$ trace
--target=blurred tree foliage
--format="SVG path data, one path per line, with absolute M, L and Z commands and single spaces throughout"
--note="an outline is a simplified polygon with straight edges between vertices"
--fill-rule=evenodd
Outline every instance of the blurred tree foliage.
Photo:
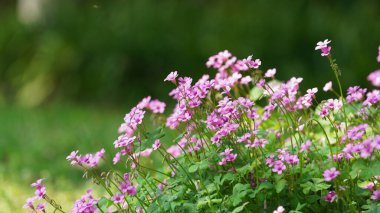
M 20 8 L 15 1 L 0 1 L 0 104 L 15 103 L 34 106 L 55 100 L 120 104 L 127 104 L 135 101 L 148 94 L 165 100 L 171 85 L 162 83 L 162 79 L 172 70 L 179 70 L 179 74 L 198 77 L 205 73 L 214 73 L 203 65 L 207 57 L 221 50 L 227 49 L 241 58 L 251 54 L 263 60 L 263 69 L 277 67 L 279 79 L 286 79 L 294 75 L 304 78 L 304 88 L 323 85 L 326 81 L 334 79 L 329 71 L 327 61 L 313 50 L 317 41 L 327 38 L 332 40 L 333 54 L 338 60 L 343 73 L 345 87 L 354 84 L 369 85 L 366 81 L 367 74 L 380 66 L 376 62 L 377 47 L 380 43 L 380 2 L 376 0 L 359 1 L 351 0 L 330 0 L 310 1 L 300 0 L 286 1 L 264 0 L 208 1 L 198 0 L 186 1 L 164 0 L 120 0 L 104 1 L 82 0 L 49 1 L 33 0 L 42 3 L 42 14 L 38 21 L 27 24 L 20 22 Z

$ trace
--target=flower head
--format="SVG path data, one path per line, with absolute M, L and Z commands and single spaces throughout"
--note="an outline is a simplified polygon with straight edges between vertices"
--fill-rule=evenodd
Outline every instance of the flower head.
M 369 74 L 367 78 L 369 82 L 370 81 L 371 82 L 373 86 L 380 87 L 380 69 L 378 70 L 377 70 Z
M 323 91 L 327 92 L 328 91 L 332 90 L 332 82 L 330 81 L 328 82 L 327 82 L 323 88 Z
M 285 210 L 286 209 L 282 206 L 278 206 L 278 208 L 274 211 L 272 212 L 275 213 L 283 213 Z
M 334 201 L 337 197 L 337 195 L 335 191 L 329 191 L 331 192 L 327 192 L 329 193 L 325 195 L 327 196 L 324 196 L 325 201 L 329 202 L 330 203 L 334 202 Z
M 93 212 L 97 212 L 98 210 L 98 208 L 96 206 L 97 202 L 98 204 L 98 199 L 94 199 L 92 196 L 92 190 L 88 190 L 86 194 L 76 201 L 73 207 L 70 212 L 73 213 Z
M 177 71 L 173 71 L 175 72 L 171 72 L 164 80 L 165 81 L 170 81 L 174 83 L 176 82 L 176 77 L 177 79 L 178 75 Z
M 113 196 L 112 196 L 111 200 L 116 204 L 121 203 L 124 201 L 124 195 L 120 194 L 121 193 L 117 193 Z
M 234 150 L 233 149 L 227 148 L 224 152 L 220 153 L 221 156 L 225 156 L 224 157 L 218 164 L 220 165 L 224 165 L 228 162 L 233 162 L 237 158 L 237 154 L 230 153 Z
M 340 176 L 340 172 L 337 170 L 336 169 L 334 166 L 333 168 L 325 170 L 323 174 L 325 180 L 327 181 L 331 181 L 337 177 L 339 174 Z
M 273 78 L 274 77 L 276 73 L 276 69 L 274 68 L 272 69 L 268 69 L 266 73 L 265 72 L 265 77 L 269 78 Z
M 161 143 L 159 139 L 156 139 L 153 145 L 152 146 L 153 150 L 157 150 L 161 145 Z
M 165 103 L 158 100 L 154 100 L 150 101 L 150 102 L 147 107 L 149 109 L 154 113 L 158 113 L 162 114 L 164 112 L 166 105 Z
M 181 155 L 182 151 L 179 145 L 173 145 L 167 149 L 167 152 L 170 154 L 175 158 Z
M 309 150 L 311 145 L 312 145 L 311 141 L 309 140 L 308 139 L 305 143 L 301 144 L 301 147 L 300 152 L 304 152 Z
M 32 198 L 27 198 L 26 202 L 23 207 L 23 208 L 27 208 L 34 209 L 34 205 L 33 204 L 36 199 L 36 197 L 30 197 Z
M 375 191 L 374 191 L 371 197 L 372 200 L 376 200 L 380 199 L 380 189 L 379 189 Z
M 323 56 L 327 56 L 329 55 L 331 50 L 331 46 L 328 46 L 328 45 L 331 41 L 327 39 L 326 39 L 323 41 L 318 42 L 316 48 L 315 46 L 315 50 L 321 50 L 321 55 Z

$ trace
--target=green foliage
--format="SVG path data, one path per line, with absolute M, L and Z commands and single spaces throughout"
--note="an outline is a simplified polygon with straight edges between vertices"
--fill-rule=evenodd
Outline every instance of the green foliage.
M 233 193 L 230 197 L 230 199 L 232 202 L 232 204 L 234 207 L 240 204 L 247 195 L 251 192 L 253 192 L 249 184 L 245 184 L 237 183 L 233 188 Z
M 104 197 L 101 197 L 97 204 L 98 208 L 101 212 L 107 212 L 107 210 L 113 203 L 114 202 Z
M 330 186 L 330 185 L 325 183 L 324 180 L 325 179 L 317 178 L 312 178 L 312 181 L 309 181 L 305 183 L 300 185 L 302 187 L 304 195 L 305 194 L 309 194 L 310 191 L 315 192 L 316 192 L 328 189 Z

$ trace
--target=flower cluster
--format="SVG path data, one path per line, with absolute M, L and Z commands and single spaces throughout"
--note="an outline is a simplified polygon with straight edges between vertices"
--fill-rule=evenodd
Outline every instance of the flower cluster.
M 335 111 L 335 112 L 341 109 L 343 105 L 342 101 L 341 101 L 337 99 L 328 99 L 321 107 L 319 114 L 321 118 L 324 118 L 329 115 L 331 111 Z
M 380 90 L 363 88 L 359 86 L 349 87 L 345 97 L 342 91 L 339 75 L 335 75 L 340 94 L 333 90 L 333 83 L 328 81 L 322 90 L 338 96 L 327 100 L 317 100 L 318 88 L 308 88 L 303 92 L 301 88 L 302 78 L 293 77 L 283 82 L 276 80 L 277 69 L 271 68 L 261 71 L 261 60 L 249 56 L 241 60 L 226 50 L 209 58 L 205 65 L 216 70 L 215 76 L 205 75 L 196 81 L 189 77 L 180 76 L 177 70 L 172 72 L 163 80 L 172 82 L 175 88 L 168 94 L 175 100 L 174 110 L 167 118 L 165 112 L 166 104 L 149 96 L 144 98 L 126 114 L 119 130 L 120 136 L 113 142 L 115 155 L 111 161 L 119 166 L 105 171 L 98 166 L 105 153 L 104 148 L 94 154 L 79 155 L 75 150 L 66 159 L 73 165 L 77 165 L 85 171 L 85 176 L 104 187 L 107 194 L 98 199 L 92 198 L 92 190 L 88 192 L 75 202 L 72 212 L 186 212 L 237 212 L 244 210 L 262 209 L 266 212 L 283 213 L 285 209 L 294 212 L 321 212 L 325 209 L 337 209 L 341 212 L 356 212 L 369 209 L 380 201 L 380 146 L 379 113 Z M 36 189 L 36 196 L 27 200 L 26 207 L 34 211 L 44 211 L 45 204 L 34 205 L 35 200 L 45 197 L 46 190 L 40 180 L 33 184 Z M 341 72 L 331 54 L 331 40 L 319 41 L 315 49 L 321 51 L 321 56 L 328 56 L 328 61 L 335 74 Z M 367 78 L 374 86 L 378 86 L 380 73 L 374 72 Z M 159 114 L 150 117 L 157 120 L 146 125 L 145 116 L 150 113 Z M 166 130 L 177 135 L 173 136 L 165 135 Z M 155 124 L 159 127 L 149 131 Z
M 291 166 L 297 165 L 299 163 L 299 159 L 297 155 L 292 155 L 285 149 L 278 149 L 277 152 L 278 153 L 276 157 L 274 155 L 270 155 L 267 159 L 266 157 L 266 163 L 269 168 L 272 168 L 272 172 L 274 172 L 278 174 L 282 174 L 285 169 L 287 168 L 286 165 L 287 164 Z
M 36 206 L 35 203 L 37 201 L 43 200 L 45 195 L 46 195 L 46 188 L 42 183 L 43 179 L 38 179 L 37 181 L 31 184 L 31 186 L 35 188 L 35 196 L 27 199 L 26 202 L 23 207 L 28 209 L 32 211 L 33 212 L 45 212 L 46 202 L 39 202 Z
M 67 156 L 66 160 L 70 161 L 71 165 L 77 165 L 86 167 L 90 167 L 92 168 L 98 166 L 98 165 L 100 161 L 103 157 L 105 153 L 105 151 L 106 150 L 102 149 L 94 154 L 86 154 L 82 156 L 78 154 L 79 150 L 71 152 L 69 156 Z
M 228 162 L 232 162 L 236 160 L 237 156 L 237 154 L 230 153 L 234 150 L 232 149 L 227 149 L 219 155 L 224 156 L 224 158 L 217 164 L 221 165 L 225 165 Z
M 73 213 L 79 213 L 88 212 L 95 213 L 99 212 L 99 211 L 96 205 L 97 204 L 99 200 L 92 197 L 92 190 L 88 190 L 81 198 L 76 201 L 73 207 L 70 212 Z

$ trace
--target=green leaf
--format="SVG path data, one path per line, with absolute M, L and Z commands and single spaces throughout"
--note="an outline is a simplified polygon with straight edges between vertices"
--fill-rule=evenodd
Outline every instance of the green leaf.
M 257 193 L 258 193 L 262 190 L 267 189 L 271 189 L 273 188 L 273 184 L 269 182 L 263 182 L 265 183 L 261 183 L 254 191 L 250 196 L 252 198 L 256 197 Z
M 312 178 L 312 181 L 315 183 L 321 183 L 325 181 L 323 178 Z
M 380 208 L 379 204 L 373 203 L 372 204 L 364 206 L 363 207 L 368 210 L 364 211 L 361 212 L 365 213 L 378 213 L 380 212 Z
M 110 207 L 113 203 L 112 201 L 104 197 L 100 197 L 102 198 L 98 201 L 97 205 L 99 210 L 100 210 L 104 212 L 106 212 L 108 207 Z
M 210 204 L 215 204 L 213 203 L 220 204 L 222 201 L 222 199 L 211 199 L 211 200 L 207 197 L 203 197 L 199 199 L 198 198 L 197 204 L 197 208 L 200 209 L 209 205 Z
M 214 176 L 214 182 L 218 185 L 222 185 L 221 179 L 222 177 L 222 175 L 216 175 L 218 176 Z
M 302 213 L 300 210 L 307 204 L 302 204 L 298 203 L 296 209 L 297 210 L 292 210 L 288 212 L 290 213 Z
M 196 205 L 192 203 L 186 203 L 183 205 L 183 209 L 185 213 L 196 213 L 198 212 L 196 208 Z
M 244 210 L 244 208 L 248 203 L 249 205 L 249 202 L 245 202 L 245 203 L 238 207 L 233 210 L 232 213 L 238 213 Z
M 232 202 L 233 206 L 235 206 L 239 205 L 242 201 L 243 198 L 247 195 L 249 191 L 252 191 L 251 187 L 250 189 L 250 184 L 243 184 L 239 183 L 235 185 L 233 189 L 233 193 L 231 197 L 230 198 Z
M 261 99 L 261 98 L 263 95 L 264 91 L 263 89 L 258 87 L 254 87 L 250 92 L 250 97 L 253 101 L 257 101 L 257 100 Z
M 380 175 L 380 161 L 371 161 L 368 166 L 362 169 L 362 172 L 361 177 L 366 180 L 372 178 L 373 176 L 377 176 Z
M 235 175 L 231 173 L 227 173 L 229 174 L 224 175 L 222 179 L 221 184 L 222 184 L 226 181 L 230 181 L 231 182 L 235 179 Z
M 282 179 L 277 182 L 276 183 L 275 188 L 277 193 L 280 193 L 285 187 L 287 183 L 286 180 Z
M 308 194 L 310 192 L 312 185 L 312 183 L 311 182 L 307 182 L 303 184 L 300 184 L 301 188 L 302 186 L 303 192 L 304 194 Z
M 210 164 L 208 161 L 204 160 L 203 161 L 199 163 L 199 169 L 202 170 L 208 169 Z
M 203 190 L 202 189 L 201 194 L 206 194 L 211 193 L 217 190 L 217 188 L 214 183 L 211 183 L 207 185 L 206 188 L 208 190 Z
M 196 172 L 198 169 L 199 168 L 197 164 L 193 165 L 189 167 L 189 172 L 192 173 Z
M 251 172 L 253 168 L 251 164 L 246 164 L 246 165 L 242 167 L 237 169 L 237 171 L 239 174 L 240 175 L 245 175 L 250 172 Z
M 367 168 L 366 167 L 365 161 L 363 159 L 360 159 L 356 160 L 353 164 L 351 168 L 351 172 L 349 174 L 352 179 L 353 179 L 359 176 L 363 169 Z

